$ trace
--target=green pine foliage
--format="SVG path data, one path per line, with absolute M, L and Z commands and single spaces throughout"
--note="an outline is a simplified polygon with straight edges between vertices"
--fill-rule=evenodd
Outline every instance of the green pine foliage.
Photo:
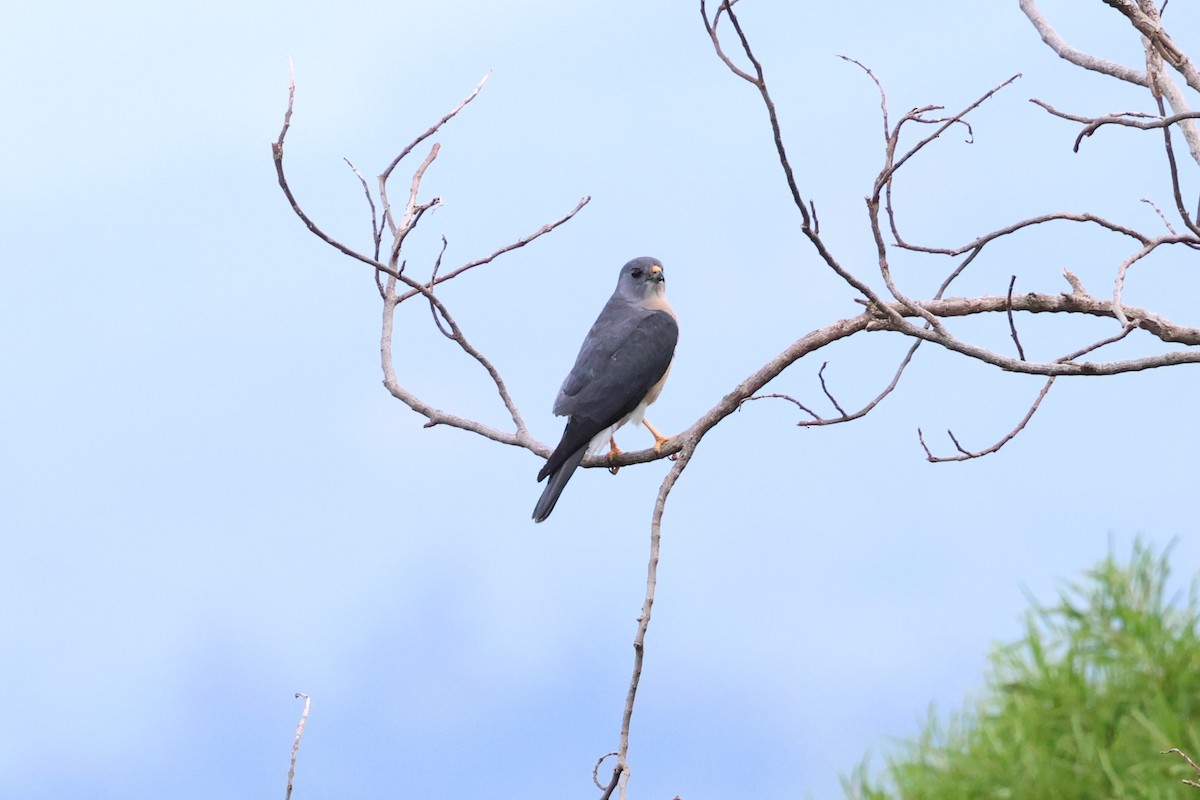
M 1175 747 L 1200 760 L 1200 612 L 1195 581 L 1186 596 L 1166 597 L 1169 546 L 1161 556 L 1139 540 L 1127 565 L 1118 563 L 1111 554 L 1080 581 L 1065 588 L 1054 606 L 1032 605 L 1023 639 L 992 651 L 983 698 L 942 726 L 932 714 L 920 734 L 888 762 L 882 776 L 870 777 L 865 760 L 844 784 L 847 796 L 866 800 L 991 798 L 1019 800 L 1092 798 L 1200 798 L 1200 789 L 1183 783 L 1198 776 L 1181 756 L 1163 752 Z

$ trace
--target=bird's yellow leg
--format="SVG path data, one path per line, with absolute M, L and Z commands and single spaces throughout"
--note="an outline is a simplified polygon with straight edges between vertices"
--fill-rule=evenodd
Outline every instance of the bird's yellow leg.
M 617 456 L 619 456 L 622 452 L 618 447 L 614 438 L 610 436 L 610 449 L 608 455 L 610 462 Z M 619 466 L 610 465 L 609 470 L 611 474 L 616 475 L 619 469 Z
M 665 437 L 657 430 L 652 425 L 647 419 L 643 418 L 642 423 L 652 435 L 656 439 L 653 448 L 656 454 L 661 454 L 661 447 L 668 441 L 670 437 Z M 674 460 L 676 456 L 672 455 L 670 459 Z

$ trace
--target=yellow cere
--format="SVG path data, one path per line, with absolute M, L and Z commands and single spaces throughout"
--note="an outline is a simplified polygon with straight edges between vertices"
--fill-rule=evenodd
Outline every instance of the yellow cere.
M 656 274 L 662 272 L 662 267 L 656 264 L 650 267 L 651 273 Z

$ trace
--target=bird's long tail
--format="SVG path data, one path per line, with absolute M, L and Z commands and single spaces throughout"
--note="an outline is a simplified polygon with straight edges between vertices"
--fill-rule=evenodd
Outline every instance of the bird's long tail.
M 545 520 L 553 510 L 562 492 L 574 472 L 581 462 L 588 449 L 586 445 L 577 450 L 568 457 L 557 470 L 548 477 L 548 482 L 534 509 L 532 516 L 535 522 L 539 523 Z

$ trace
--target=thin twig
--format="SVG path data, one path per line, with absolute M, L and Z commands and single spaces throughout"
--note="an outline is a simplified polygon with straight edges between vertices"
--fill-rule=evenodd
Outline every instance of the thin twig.
M 1109 125 L 1117 125 L 1144 130 L 1167 128 L 1187 120 L 1200 119 L 1200 112 L 1189 112 L 1156 118 L 1149 122 L 1142 122 L 1132 117 L 1148 117 L 1149 115 L 1127 112 L 1120 115 L 1111 115 L 1090 120 L 1078 135 L 1073 147 L 1073 152 L 1079 152 L 1082 140 L 1091 136 L 1100 128 Z
M 1012 223 L 980 236 L 967 244 L 952 248 L 939 248 L 916 245 L 897 240 L 898 245 L 908 250 L 925 253 L 958 256 L 971 251 L 980 249 L 990 242 L 1029 227 L 1059 221 L 1094 224 L 1107 230 L 1133 238 L 1142 243 L 1148 242 L 1151 238 L 1135 230 L 1091 213 L 1054 212 L 1028 218 Z
M 880 108 L 884 141 L 886 143 L 889 137 L 890 127 L 886 93 L 880 81 L 872 70 L 856 59 L 843 55 L 839 55 L 838 58 L 856 65 L 872 80 L 876 87 L 880 98 Z
M 1081 357 L 1108 345 L 1122 340 L 1128 336 L 1132 331 L 1136 330 L 1136 326 L 1131 324 L 1126 326 L 1118 333 L 1097 341 L 1071 352 L 1055 360 L 1058 362 L 1071 362 Z
M 549 233 L 570 220 L 585 206 L 590 202 L 590 196 L 584 196 L 571 211 L 561 217 L 531 233 L 511 243 L 497 249 L 487 256 L 468 262 L 441 276 L 436 276 L 425 288 L 430 288 L 455 278 L 471 269 L 488 264 L 500 256 L 522 247 Z M 411 290 L 400 295 L 397 301 L 402 302 L 420 293 L 419 290 Z
M 356 167 L 348 158 L 343 158 L 346 163 L 360 182 L 370 209 L 371 217 L 372 239 L 374 246 L 373 254 L 375 259 L 379 261 L 382 239 L 382 229 L 377 216 L 377 212 L 375 203 L 366 180 Z M 376 272 L 377 281 L 379 276 Z
M 1016 274 L 1011 276 L 1010 283 L 1008 287 L 1006 312 L 1010 330 L 1011 337 L 1015 343 L 1020 360 L 1024 361 L 1026 360 L 1024 351 L 1019 339 L 1014 320 L 1012 309 L 1012 298 L 1016 280 Z
M 455 334 L 443 325 L 444 316 L 440 314 L 437 306 L 436 306 L 431 299 L 429 304 L 434 323 L 440 332 L 449 339 L 457 341 Z M 436 278 L 437 272 L 441 264 L 445 251 L 448 246 L 448 241 L 446 237 L 442 236 L 442 246 L 435 260 L 431 279 L 427 286 L 431 288 Z
M 1163 212 L 1154 202 L 1146 198 L 1141 198 L 1141 202 L 1148 204 L 1157 214 L 1171 235 L 1177 235 L 1176 231 Z
M 932 142 L 940 137 L 945 131 L 958 122 L 985 102 L 998 92 L 1022 77 L 1022 73 L 1016 73 L 986 92 L 960 111 L 953 115 L 942 120 L 940 125 L 935 131 L 919 141 L 879 175 L 876 180 L 877 185 L 881 186 L 910 159 Z M 897 125 L 895 135 L 899 133 L 900 127 L 907 121 L 917 121 L 917 113 L 923 109 L 918 109 L 913 112 L 909 112 Z
M 822 391 L 838 412 L 845 418 L 846 412 L 830 392 L 827 387 L 823 374 L 828 362 L 823 362 L 818 372 L 818 376 Z
M 1162 751 L 1162 754 L 1174 754 L 1178 755 L 1185 760 L 1188 764 L 1196 773 L 1200 778 L 1200 767 L 1189 755 L 1178 748 L 1172 748 L 1166 751 Z M 1182 783 L 1196 788 L 1200 788 L 1200 782 L 1188 779 L 1182 779 Z
M 478 83 L 472 91 L 462 101 L 424 132 L 418 136 L 400 151 L 398 155 L 391 161 L 380 176 L 382 182 L 386 183 L 387 179 L 402 160 L 414 149 L 425 140 L 436 133 L 451 120 L 455 117 L 470 103 L 479 95 L 491 74 L 490 70 Z
M 297 691 L 295 698 L 304 698 L 304 705 L 296 731 L 291 750 L 291 756 L 286 789 L 285 800 L 290 800 L 293 789 L 295 769 L 303 732 L 310 711 L 311 699 L 309 695 Z
M 383 264 L 379 260 L 360 253 L 336 240 L 324 232 L 301 208 L 288 183 L 283 166 L 284 140 L 290 128 L 294 105 L 295 91 L 294 69 L 290 77 L 288 103 L 279 137 L 272 145 L 273 160 L 275 164 L 278 182 L 293 211 L 312 233 L 342 253 L 354 259 L 361 261 L 386 274 L 395 274 L 394 270 Z
M 780 393 L 767 393 L 765 394 L 758 394 L 745 398 L 743 404 L 747 402 L 770 399 L 780 399 L 791 403 L 810 416 L 815 420 L 820 421 L 823 419 L 820 415 L 810 409 L 798 400 L 788 395 Z
M 1171 128 L 1163 126 L 1164 148 L 1168 163 L 1174 197 L 1179 215 L 1185 225 L 1193 234 L 1200 236 L 1200 227 L 1190 216 L 1184 204 L 1177 165 L 1172 144 Z M 1165 110 L 1162 97 L 1157 95 L 1156 100 L 1161 114 L 1165 114 Z
M 600 784 L 598 776 L 600 767 L 607 758 L 618 755 L 617 751 L 612 751 L 601 756 L 595 764 L 592 775 L 594 784 L 603 791 L 610 790 L 604 785 Z M 610 783 L 610 785 L 615 785 L 615 777 Z
M 1157 248 L 1159 242 L 1155 241 L 1145 245 L 1136 252 L 1124 260 L 1119 266 L 1114 283 L 1113 300 L 1112 308 L 1114 317 L 1123 327 L 1128 326 L 1129 322 L 1126 316 L 1122 303 L 1122 294 L 1126 275 L 1130 267 L 1135 263 L 1151 253 Z
M 754 85 L 758 90 L 768 113 L 771 128 L 774 137 L 777 154 L 795 205 L 801 213 L 803 225 L 806 229 L 811 227 L 811 221 L 808 209 L 801 195 L 791 163 L 787 156 L 777 112 L 773 101 L 767 89 L 762 65 L 755 55 L 737 16 L 732 7 L 734 3 L 729 0 L 724 0 L 719 4 L 717 13 L 710 25 L 705 5 L 705 0 L 701 0 L 700 7 L 702 18 L 711 40 L 719 56 L 735 74 Z M 753 77 L 736 67 L 721 49 L 716 29 L 722 12 L 726 14 L 737 35 L 743 51 L 751 63 L 755 73 Z
M 841 416 L 836 418 L 818 418 L 813 421 L 803 421 L 796 423 L 800 427 L 814 427 L 844 423 L 858 419 L 869 413 L 884 399 L 895 390 L 902 376 L 922 343 L 919 339 L 910 346 L 896 369 L 890 382 L 871 400 L 856 412 L 847 414 L 843 410 Z
M 918 429 L 919 441 L 926 454 L 927 460 L 932 463 L 959 462 L 979 458 L 996 452 L 1017 436 L 1026 426 L 1039 407 L 1055 380 L 1052 375 L 1046 382 L 1025 415 L 1016 426 L 992 446 L 980 451 L 969 451 L 962 446 L 951 430 L 946 432 L 960 455 L 944 457 L 934 456 L 925 443 L 922 432 Z

